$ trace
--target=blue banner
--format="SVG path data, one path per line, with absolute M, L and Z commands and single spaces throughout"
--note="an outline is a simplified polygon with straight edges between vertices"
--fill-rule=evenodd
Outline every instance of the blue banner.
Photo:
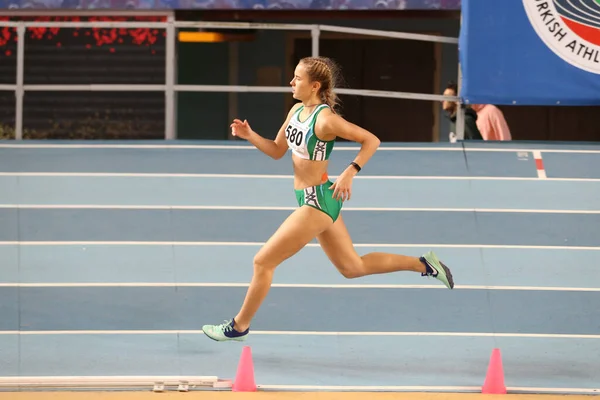
M 461 0 L 0 0 L 0 9 L 27 9 L 31 10 L 66 9 L 93 10 L 104 9 L 123 10 L 182 9 L 217 9 L 226 10 L 230 9 L 279 10 L 285 9 L 290 10 L 369 10 L 373 9 L 390 10 L 459 10 Z
M 467 104 L 561 105 L 600 105 L 600 0 L 462 0 L 462 21 L 459 42 L 459 55 L 463 77 L 460 95 Z

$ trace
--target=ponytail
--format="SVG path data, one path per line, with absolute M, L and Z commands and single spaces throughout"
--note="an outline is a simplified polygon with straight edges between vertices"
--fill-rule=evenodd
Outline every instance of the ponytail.
M 327 89 L 322 91 L 321 96 L 321 100 L 330 107 L 331 110 L 335 113 L 338 105 L 339 99 L 338 97 L 332 89 L 333 88 L 329 88 Z

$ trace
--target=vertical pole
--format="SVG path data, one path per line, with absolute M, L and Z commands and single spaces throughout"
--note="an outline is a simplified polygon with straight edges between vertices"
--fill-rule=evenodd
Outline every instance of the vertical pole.
M 318 25 L 314 25 L 311 30 L 312 48 L 312 57 L 318 57 L 319 55 L 319 48 L 320 30 Z
M 170 13 L 167 18 L 166 39 L 166 53 L 165 60 L 166 64 L 165 89 L 165 140 L 172 140 L 176 139 L 176 120 L 175 116 L 176 112 L 175 108 L 175 92 L 174 87 L 175 83 L 176 65 L 176 32 L 174 24 L 175 19 L 173 13 Z
M 17 61 L 16 84 L 16 88 L 15 95 L 16 99 L 15 110 L 15 140 L 23 140 L 23 112 L 24 90 L 23 86 L 24 84 L 24 56 L 25 34 L 25 27 L 24 22 L 19 22 L 17 29 Z
M 459 99 L 458 104 L 456 126 L 456 140 L 464 140 L 465 124 L 465 105 Z M 457 96 L 460 96 L 461 92 L 462 80 L 462 73 L 460 59 L 460 44 L 458 44 L 457 54 L 459 58 L 458 63 L 458 72 L 457 85 L 458 89 Z M 462 30 L 462 12 L 461 15 L 460 24 Z
M 465 106 L 460 100 L 457 111 L 456 128 L 456 140 L 464 140 L 465 122 Z M 458 76 L 458 85 L 457 83 L 459 93 L 457 93 L 457 96 L 460 95 L 460 92 L 462 76 L 460 62 L 458 68 L 459 73 Z
M 229 85 L 236 86 L 238 85 L 239 68 L 239 46 L 238 42 L 229 42 L 229 75 L 228 77 Z M 228 98 L 229 121 L 232 121 L 233 119 L 238 117 L 238 92 L 234 91 L 229 91 Z M 228 130 L 227 138 L 230 140 L 235 139 L 230 130 Z

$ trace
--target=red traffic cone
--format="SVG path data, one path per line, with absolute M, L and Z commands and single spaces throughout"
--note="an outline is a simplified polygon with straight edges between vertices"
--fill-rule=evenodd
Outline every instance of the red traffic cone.
M 492 352 L 489 363 L 486 376 L 485 381 L 482 387 L 482 394 L 506 394 L 507 392 L 504 380 L 504 375 L 502 361 L 500 351 L 497 347 Z
M 236 375 L 235 379 L 232 386 L 232 391 L 237 392 L 253 392 L 257 390 L 255 382 L 251 348 L 248 346 L 243 347 L 243 348 Z

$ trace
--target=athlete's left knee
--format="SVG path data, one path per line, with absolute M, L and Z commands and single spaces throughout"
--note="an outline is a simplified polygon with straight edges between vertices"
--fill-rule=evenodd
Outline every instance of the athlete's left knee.
M 364 275 L 355 270 L 343 270 L 341 271 L 340 271 L 343 277 L 349 279 L 355 279 L 360 277 Z
M 335 265 L 344 278 L 349 279 L 353 279 L 358 278 L 363 276 L 363 270 L 362 263 L 343 263 L 345 264 Z

